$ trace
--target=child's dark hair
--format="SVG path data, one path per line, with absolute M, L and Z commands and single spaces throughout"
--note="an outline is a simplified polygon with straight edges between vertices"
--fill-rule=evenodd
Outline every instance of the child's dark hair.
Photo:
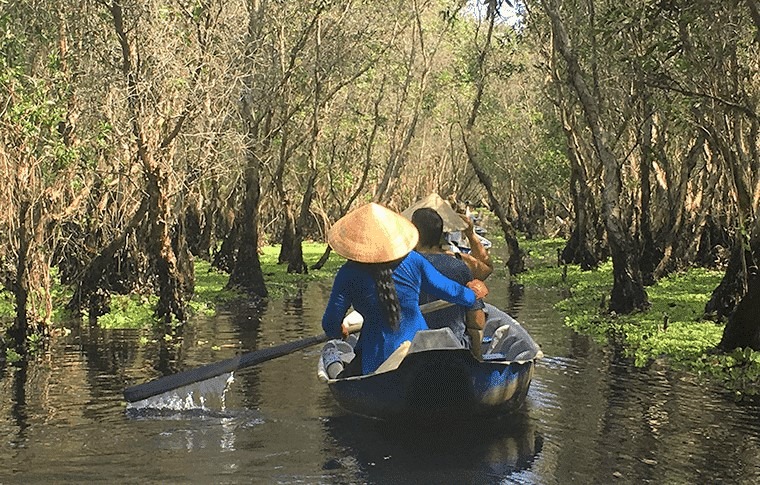
M 434 247 L 440 245 L 443 231 L 443 222 L 441 216 L 433 208 L 420 208 L 415 211 L 412 216 L 412 223 L 417 227 L 419 234 L 419 245 L 427 247 Z

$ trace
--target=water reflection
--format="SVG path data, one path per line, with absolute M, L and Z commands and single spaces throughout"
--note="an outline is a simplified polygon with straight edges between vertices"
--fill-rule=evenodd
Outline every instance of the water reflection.
M 163 422 L 164 424 L 154 438 L 156 448 L 161 449 L 194 451 L 218 448 L 221 451 L 229 452 L 237 450 L 236 444 L 239 440 L 239 435 L 249 433 L 250 428 L 262 426 L 265 422 L 259 412 L 248 410 L 227 410 L 223 411 L 198 409 L 192 410 L 176 411 L 154 408 L 130 409 L 126 414 L 133 420 L 142 421 L 146 420 Z
M 223 401 L 205 398 L 179 410 L 125 409 L 123 388 L 173 372 L 225 359 L 232 355 L 321 333 L 319 322 L 331 286 L 323 283 L 310 284 L 292 299 L 273 300 L 265 310 L 259 303 L 241 302 L 213 318 L 194 317 L 182 334 L 170 344 L 138 331 L 109 331 L 83 325 L 55 342 L 46 355 L 25 367 L 0 370 L 0 436 L 0 483 L 78 483 L 110 481 L 122 483 L 519 483 L 550 485 L 570 483 L 760 483 L 760 407 L 755 403 L 734 404 L 733 399 L 690 375 L 674 371 L 662 362 L 640 370 L 614 349 L 603 348 L 566 328 L 552 305 L 557 291 L 526 288 L 523 294 L 511 292 L 507 281 L 489 278 L 490 302 L 517 315 L 547 356 L 538 363 L 525 408 L 509 420 L 443 429 L 408 428 L 348 416 L 336 406 L 327 388 L 314 375 L 320 348 L 313 347 L 237 372 Z
M 10 438 L 10 443 L 12 447 L 21 446 L 25 440 L 25 431 L 29 425 L 26 404 L 27 363 L 22 362 L 13 375 L 12 395 L 11 399 L 12 403 L 10 413 L 17 429 L 16 435 Z
M 340 415 L 324 420 L 324 428 L 337 447 L 339 457 L 330 459 L 322 467 L 326 469 L 344 469 L 371 483 L 410 483 L 416 481 L 431 483 L 490 483 L 500 481 L 530 468 L 542 450 L 543 439 L 526 412 L 520 412 L 501 420 L 462 422 L 443 427 L 413 426 L 376 421 L 350 415 Z

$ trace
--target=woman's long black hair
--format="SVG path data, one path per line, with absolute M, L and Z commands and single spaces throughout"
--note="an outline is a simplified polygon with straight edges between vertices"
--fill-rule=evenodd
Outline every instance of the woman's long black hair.
M 372 275 L 376 285 L 377 295 L 380 305 L 384 312 L 387 321 L 391 329 L 395 331 L 399 329 L 401 314 L 401 309 L 392 275 L 393 271 L 401 261 L 399 260 L 388 263 L 383 263 L 367 264 L 363 265 Z

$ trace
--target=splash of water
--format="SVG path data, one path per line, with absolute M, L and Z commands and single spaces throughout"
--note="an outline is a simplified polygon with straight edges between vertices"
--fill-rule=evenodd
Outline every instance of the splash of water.
M 211 410 L 224 411 L 226 394 L 230 384 L 234 381 L 234 371 L 213 378 L 178 388 L 156 396 L 127 404 L 127 411 L 157 410 L 182 412 L 187 411 L 207 411 Z

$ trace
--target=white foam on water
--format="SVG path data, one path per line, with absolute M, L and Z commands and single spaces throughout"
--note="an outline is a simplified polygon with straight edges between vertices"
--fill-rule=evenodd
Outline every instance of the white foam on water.
M 145 399 L 127 404 L 127 411 L 140 410 L 185 411 L 199 410 L 204 411 L 212 410 L 219 411 L 225 411 L 225 398 L 229 386 L 234 380 L 234 371 L 216 377 L 168 391 L 168 392 Z

